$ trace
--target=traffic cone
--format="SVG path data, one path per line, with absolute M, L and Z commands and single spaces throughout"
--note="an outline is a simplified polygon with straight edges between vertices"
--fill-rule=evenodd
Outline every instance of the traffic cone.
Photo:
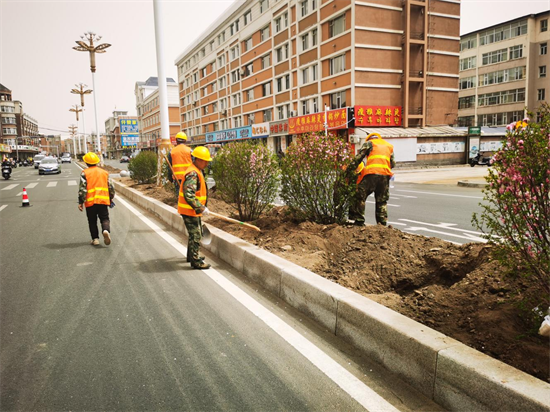
M 29 199 L 25 188 L 23 188 L 22 201 L 22 207 L 30 206 Z

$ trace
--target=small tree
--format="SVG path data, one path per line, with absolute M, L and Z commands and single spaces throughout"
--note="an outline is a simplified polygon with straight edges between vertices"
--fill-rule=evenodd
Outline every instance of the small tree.
M 352 161 L 352 154 L 349 146 L 342 140 L 335 136 L 327 136 L 323 133 L 313 133 L 300 136 L 295 143 L 290 146 L 281 161 L 282 180 L 281 197 L 297 218 L 309 220 L 322 224 L 341 223 L 345 222 L 352 197 L 355 190 L 355 181 L 349 177 L 345 167 Z
M 493 167 L 489 169 L 489 174 L 486 179 L 489 184 L 487 188 L 483 190 L 485 203 L 481 205 L 483 212 L 478 215 L 474 213 L 472 223 L 485 233 L 485 237 L 495 245 L 495 257 L 514 274 L 522 273 L 539 283 L 542 296 L 547 296 L 550 292 L 550 137 L 550 110 L 547 103 L 538 110 L 537 117 L 530 113 L 532 119 L 538 118 L 539 122 L 524 120 L 509 125 L 507 134 L 502 143 L 502 147 L 494 157 Z
M 244 221 L 255 220 L 264 212 L 270 209 L 278 191 L 279 171 L 277 157 L 265 145 L 251 141 L 229 143 L 219 150 L 212 165 L 213 174 L 217 190 L 223 200 L 235 205 L 240 219 Z
M 157 154 L 151 151 L 141 151 L 135 158 L 131 160 L 128 166 L 132 179 L 138 183 L 152 183 L 156 177 L 157 171 Z

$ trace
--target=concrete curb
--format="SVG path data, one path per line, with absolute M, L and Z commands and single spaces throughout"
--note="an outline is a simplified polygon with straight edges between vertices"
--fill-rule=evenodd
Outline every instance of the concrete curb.
M 460 186 L 465 187 L 469 187 L 484 188 L 489 185 L 487 183 L 475 182 L 471 182 L 467 180 L 461 180 L 463 181 L 458 181 L 457 185 Z
M 468 347 L 461 343 L 303 268 L 209 225 L 213 242 L 205 248 L 271 292 L 359 349 L 365 356 L 376 361 L 445 408 L 454 411 L 548 411 L 550 407 L 550 385 L 516 369 Z M 117 192 L 158 217 L 175 230 L 185 233 L 183 222 L 175 209 L 126 186 L 119 182 L 114 182 Z

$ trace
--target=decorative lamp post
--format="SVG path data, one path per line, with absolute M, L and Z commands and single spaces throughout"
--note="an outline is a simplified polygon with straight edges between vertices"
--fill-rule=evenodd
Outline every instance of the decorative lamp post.
M 85 106 L 84 101 L 84 95 L 87 94 L 91 94 L 92 90 L 91 89 L 85 90 L 84 89 L 88 87 L 88 86 L 82 83 L 78 83 L 80 84 L 75 84 L 76 88 L 71 89 L 71 93 L 75 94 L 79 94 L 81 98 L 82 116 L 83 120 L 83 124 L 84 146 L 84 153 L 87 153 L 88 151 L 87 141 L 85 129 L 84 106 Z
M 95 92 L 94 97 L 95 122 L 97 137 L 97 146 L 101 163 L 103 163 L 103 152 L 101 146 L 100 133 L 98 120 L 97 99 L 97 88 L 95 82 L 95 73 L 96 69 L 95 60 L 95 53 L 105 53 L 107 48 L 112 45 L 106 43 L 95 46 L 93 41 L 98 42 L 101 40 L 101 36 L 97 35 L 92 32 L 86 32 L 81 38 L 82 40 L 75 42 L 79 45 L 72 48 L 75 50 L 80 51 L 85 51 L 89 52 L 90 60 L 90 65 L 92 76 L 93 89 Z M 84 40 L 88 41 L 87 44 Z
M 78 128 L 79 115 L 78 114 L 83 111 L 82 110 L 79 106 L 75 104 L 74 106 L 75 107 L 68 110 L 75 113 L 76 114 L 77 128 Z M 78 144 L 79 152 L 82 153 L 81 143 L 80 142 L 80 137 L 78 140 Z

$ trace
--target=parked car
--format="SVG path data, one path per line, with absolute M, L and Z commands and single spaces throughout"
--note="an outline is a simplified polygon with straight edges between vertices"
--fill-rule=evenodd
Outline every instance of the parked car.
M 61 163 L 66 163 L 64 162 L 71 163 L 71 155 L 67 153 L 65 154 L 63 154 L 61 158 Z
M 55 158 L 48 157 L 41 160 L 39 167 L 38 166 L 39 175 L 48 174 L 57 174 L 61 173 L 61 166 L 60 166 Z
M 120 163 L 129 163 L 130 160 L 128 156 L 122 156 L 120 160 Z
M 38 169 L 41 162 L 47 156 L 43 155 L 35 155 L 33 159 L 34 164 L 34 168 L 37 169 Z

